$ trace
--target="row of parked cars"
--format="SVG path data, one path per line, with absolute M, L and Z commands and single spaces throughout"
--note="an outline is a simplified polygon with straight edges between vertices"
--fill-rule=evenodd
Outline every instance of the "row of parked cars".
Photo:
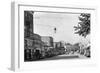
M 74 54 L 76 52 L 80 54 L 81 55 L 83 55 L 87 57 L 90 57 L 90 46 L 87 47 L 83 49 L 71 49 L 73 50 L 69 49 L 66 49 L 66 52 L 65 49 L 66 48 L 61 47 L 63 48 L 59 47 L 61 48 L 53 48 L 53 47 L 47 50 L 48 49 L 43 50 L 35 49 L 25 49 L 24 52 L 24 60 L 27 61 L 31 61 L 38 60 L 46 58 L 48 58 L 59 55 L 66 54 L 66 55 L 70 53 Z
M 40 60 L 40 59 L 49 58 L 55 56 L 60 55 L 65 53 L 62 47 L 62 51 L 60 47 L 60 49 L 56 48 L 50 48 L 48 51 L 47 49 L 42 51 L 43 50 L 35 49 L 25 49 L 24 52 L 24 60 L 27 61 Z

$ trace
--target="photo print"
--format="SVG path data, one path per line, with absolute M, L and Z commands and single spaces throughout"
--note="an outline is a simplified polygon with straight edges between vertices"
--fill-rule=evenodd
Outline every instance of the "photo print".
M 77 58 L 81 59 L 86 59 L 91 57 L 90 40 L 90 35 L 91 15 L 88 13 L 70 13 L 64 12 L 66 13 L 58 12 L 52 12 L 32 11 L 24 11 L 24 60 L 25 62 L 36 61 L 54 60 L 60 60 L 65 59 L 63 60 L 71 59 L 75 59 Z

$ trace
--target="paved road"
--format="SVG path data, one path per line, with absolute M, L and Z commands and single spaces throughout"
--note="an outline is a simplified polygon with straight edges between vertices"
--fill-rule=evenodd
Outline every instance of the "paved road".
M 42 61 L 47 60 L 56 60 L 69 59 L 73 59 L 82 58 L 86 58 L 86 57 L 76 53 L 72 54 L 68 54 L 67 56 L 67 54 L 55 56 L 54 57 L 42 59 L 41 61 L 44 60 Z
M 43 61 L 46 60 L 57 60 L 68 59 L 72 59 L 79 58 L 79 56 L 77 55 L 68 55 L 64 54 L 66 55 L 61 55 L 55 56 L 50 58 L 42 59 Z

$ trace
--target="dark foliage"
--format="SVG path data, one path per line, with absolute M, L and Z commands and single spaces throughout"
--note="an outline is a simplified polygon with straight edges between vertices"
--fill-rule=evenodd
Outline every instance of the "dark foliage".
M 79 34 L 81 36 L 86 37 L 89 33 L 90 35 L 90 14 L 84 14 L 84 13 L 79 16 L 79 21 L 80 21 L 77 26 L 74 26 L 76 32 L 75 33 L 75 34 Z

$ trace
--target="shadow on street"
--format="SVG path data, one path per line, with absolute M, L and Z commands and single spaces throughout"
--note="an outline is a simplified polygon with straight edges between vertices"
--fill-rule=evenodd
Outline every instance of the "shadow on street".
M 55 56 L 53 57 L 44 59 L 38 60 L 40 61 L 53 60 L 58 60 L 71 59 L 75 59 L 80 57 L 77 56 Z

